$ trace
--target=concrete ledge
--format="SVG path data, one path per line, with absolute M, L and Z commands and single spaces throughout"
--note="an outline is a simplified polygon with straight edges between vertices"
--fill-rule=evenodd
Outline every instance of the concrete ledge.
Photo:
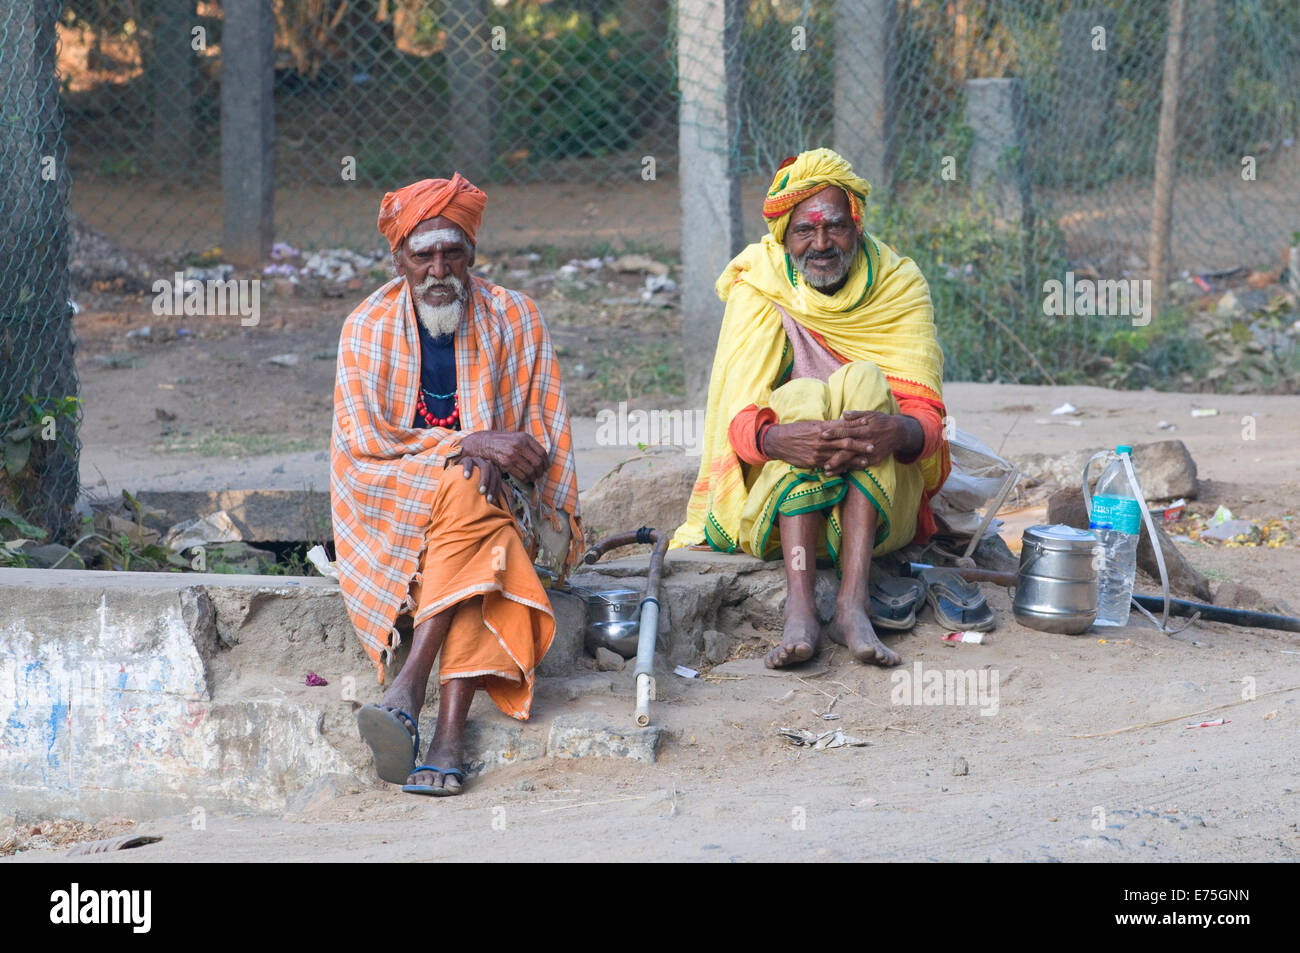
M 379 783 L 354 725 L 357 708 L 380 699 L 383 689 L 350 624 L 337 583 L 323 579 L 180 573 L 119 573 L 75 570 L 0 569 L 0 802 L 8 814 L 93 819 L 116 813 L 142 818 L 194 809 L 279 812 L 329 791 L 357 789 Z M 572 593 L 554 592 L 557 638 L 539 668 L 537 717 L 524 724 L 502 717 L 484 696 L 476 700 L 466 731 L 466 758 L 472 774 L 548 755 L 552 719 L 564 714 L 565 705 L 594 694 L 626 693 L 626 726 L 632 730 L 631 688 L 612 675 L 589 673 L 582 665 L 583 605 Z M 642 740 L 616 755 L 619 717 L 608 716 L 584 736 L 576 725 L 562 751 L 603 751 L 599 756 L 652 757 L 654 746 Z M 705 577 L 673 599 L 679 620 L 694 627 L 690 612 L 716 603 L 717 578 Z M 437 705 L 426 704 L 420 734 L 432 738 Z M 325 687 L 307 687 L 308 671 L 326 678 Z

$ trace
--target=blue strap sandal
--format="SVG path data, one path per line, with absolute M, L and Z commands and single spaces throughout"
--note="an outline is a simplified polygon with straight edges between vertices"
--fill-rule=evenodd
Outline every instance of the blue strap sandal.
M 377 705 L 366 705 L 357 714 L 358 728 L 361 736 L 371 749 L 377 773 L 381 779 L 389 783 L 402 784 L 410 774 L 417 761 L 420 746 L 418 724 L 406 711 L 385 709 Z
M 432 785 L 412 784 L 403 785 L 402 792 L 437 797 L 458 795 L 464 787 L 453 790 L 446 789 L 444 780 L 444 786 L 436 788 Z M 464 772 L 459 769 L 449 769 L 431 765 L 419 765 L 412 770 L 412 775 L 422 772 L 434 772 L 445 776 L 454 776 L 463 786 Z

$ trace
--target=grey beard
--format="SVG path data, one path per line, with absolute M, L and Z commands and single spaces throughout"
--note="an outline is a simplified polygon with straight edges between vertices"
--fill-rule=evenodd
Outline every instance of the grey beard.
M 838 266 L 828 277 L 815 279 L 808 273 L 807 266 L 811 250 L 795 260 L 796 268 L 807 283 L 818 290 L 831 287 L 844 280 L 851 268 L 853 258 L 836 247 L 835 251 L 838 256 Z
M 411 289 L 418 316 L 425 328 L 435 337 L 455 332 L 459 325 L 464 313 L 465 300 L 467 296 L 464 286 L 456 277 L 450 276 L 444 281 L 439 281 L 431 276 Z M 435 285 L 444 285 L 452 287 L 456 293 L 456 300 L 444 305 L 433 306 L 422 300 L 422 295 Z
M 461 321 L 464 311 L 464 300 L 457 300 L 445 305 L 433 306 L 421 300 L 416 299 L 416 308 L 419 319 L 430 334 L 436 337 L 455 332 Z

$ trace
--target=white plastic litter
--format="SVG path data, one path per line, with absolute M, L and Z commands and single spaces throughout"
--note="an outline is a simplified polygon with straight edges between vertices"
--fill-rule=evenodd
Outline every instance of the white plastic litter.
M 318 544 L 308 551 L 306 557 L 312 565 L 323 577 L 335 580 L 339 580 L 339 574 L 336 563 L 328 560 L 328 555 L 324 547 Z

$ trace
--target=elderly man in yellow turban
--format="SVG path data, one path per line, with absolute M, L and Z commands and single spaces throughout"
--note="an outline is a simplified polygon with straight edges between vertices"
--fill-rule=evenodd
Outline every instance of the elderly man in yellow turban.
M 863 229 L 863 209 L 870 187 L 839 154 L 818 148 L 787 160 L 777 171 L 762 210 L 771 231 L 735 257 L 717 281 L 718 294 L 727 303 L 709 385 L 703 457 L 684 523 L 674 535 L 673 546 L 707 543 L 713 550 L 783 558 L 788 584 L 783 639 L 764 660 L 772 668 L 807 660 L 817 653 L 822 632 L 814 601 L 816 556 L 832 558 L 842 577 L 834 615 L 826 634 L 865 662 L 896 665 L 901 658 L 879 640 L 868 615 L 870 558 L 928 538 L 935 528 L 928 500 L 948 476 L 949 458 L 943 432 L 942 363 L 928 287 L 917 265 Z
M 413 617 L 408 657 L 379 705 L 365 706 L 358 714 L 359 730 L 372 750 L 379 776 L 411 793 L 438 796 L 460 793 L 462 733 L 471 699 L 480 686 L 510 717 L 528 718 L 536 666 L 553 640 L 555 618 L 533 561 L 545 562 L 560 578 L 581 553 L 582 537 L 571 435 L 561 377 L 546 325 L 532 299 L 469 273 L 486 196 L 458 173 L 451 179 L 426 179 L 384 196 L 377 225 L 389 243 L 398 275 L 370 295 L 344 322 L 339 348 L 332 443 L 332 515 L 342 594 L 356 631 L 383 679 L 400 641 L 394 622 L 404 611 Z M 418 722 L 435 659 L 442 687 L 436 731 L 421 762 Z

